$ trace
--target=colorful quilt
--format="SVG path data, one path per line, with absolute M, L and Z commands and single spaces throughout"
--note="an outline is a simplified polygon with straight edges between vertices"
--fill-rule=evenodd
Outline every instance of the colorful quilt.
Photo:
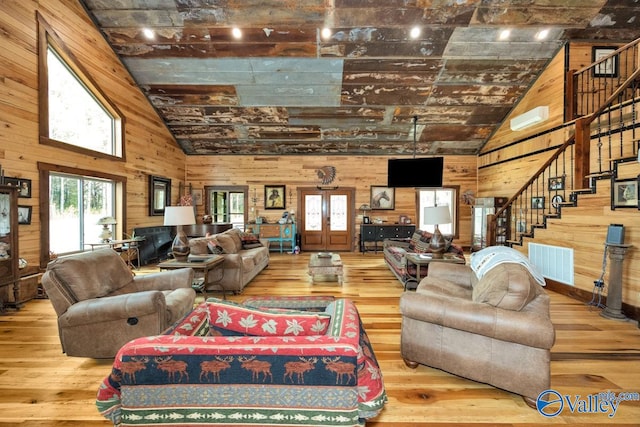
M 387 400 L 380 369 L 354 303 L 345 299 L 337 299 L 326 306 L 324 313 L 332 318 L 325 334 L 300 336 L 212 335 L 209 326 L 210 302 L 205 302 L 162 335 L 137 339 L 126 344 L 116 356 L 111 373 L 102 383 L 98 392 L 97 405 L 100 412 L 117 426 L 174 426 L 221 425 L 263 426 L 274 425 L 299 426 L 360 426 L 382 410 Z

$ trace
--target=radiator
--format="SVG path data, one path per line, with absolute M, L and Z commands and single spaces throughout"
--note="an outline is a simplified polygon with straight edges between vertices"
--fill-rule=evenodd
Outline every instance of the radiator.
M 573 258 L 574 252 L 572 248 L 568 248 L 534 243 L 528 243 L 528 256 L 530 261 L 539 271 L 545 277 L 563 283 L 574 286 L 574 263 Z

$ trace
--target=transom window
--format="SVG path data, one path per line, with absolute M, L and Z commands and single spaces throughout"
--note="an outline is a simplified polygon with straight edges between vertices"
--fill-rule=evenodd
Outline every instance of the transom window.
M 41 17 L 39 17 L 40 31 L 40 51 L 47 53 L 39 56 L 41 73 L 39 77 L 40 91 L 44 96 L 39 105 L 40 115 L 40 143 L 69 149 L 95 156 L 123 159 L 123 123 L 122 116 L 114 105 L 107 98 L 84 70 L 81 64 L 77 63 Z

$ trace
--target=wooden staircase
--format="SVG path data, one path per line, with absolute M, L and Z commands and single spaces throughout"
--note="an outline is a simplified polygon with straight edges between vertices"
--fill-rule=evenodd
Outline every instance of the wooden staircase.
M 619 167 L 626 163 L 638 161 L 640 146 L 638 114 L 640 110 L 640 60 L 639 56 L 640 38 L 614 52 L 609 56 L 576 72 L 570 73 L 569 86 L 567 93 L 572 120 L 564 125 L 571 126 L 570 136 L 523 186 L 494 214 L 488 216 L 487 241 L 489 245 L 496 245 L 497 218 L 505 213 L 511 219 L 505 245 L 523 245 L 524 238 L 534 238 L 536 229 L 546 228 L 549 219 L 558 219 L 562 217 L 562 210 L 577 206 L 581 195 L 596 193 L 599 181 L 610 180 L 612 184 L 618 179 Z M 594 69 L 608 60 L 627 65 L 620 69 L 615 77 L 594 78 Z M 616 208 L 612 197 L 611 209 Z M 602 93 L 609 95 L 603 100 Z

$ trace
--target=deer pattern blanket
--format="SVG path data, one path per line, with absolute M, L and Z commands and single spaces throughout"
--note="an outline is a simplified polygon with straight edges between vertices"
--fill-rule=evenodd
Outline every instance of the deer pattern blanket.
M 111 374 L 105 378 L 98 391 L 97 406 L 101 414 L 120 427 L 145 425 L 162 426 L 222 425 L 353 426 L 365 425 L 365 420 L 377 416 L 387 400 L 380 369 L 354 303 L 345 299 L 337 299 L 324 309 L 333 318 L 325 335 L 271 337 L 253 336 L 210 336 L 207 301 L 162 335 L 136 339 L 123 346 L 115 359 Z

